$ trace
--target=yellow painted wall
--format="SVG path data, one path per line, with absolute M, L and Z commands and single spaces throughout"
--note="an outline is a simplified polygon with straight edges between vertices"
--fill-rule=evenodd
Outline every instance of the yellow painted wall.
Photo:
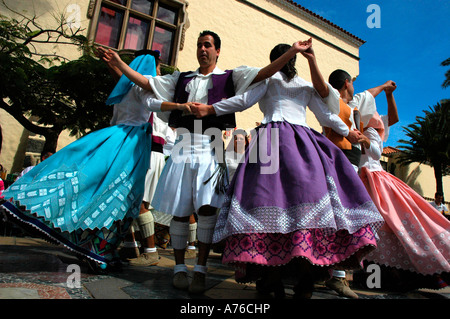
M 89 24 L 89 20 L 86 14 L 88 9 L 89 1 L 87 0 L 4 0 L 8 7 L 14 11 L 29 17 L 36 16 L 36 22 L 43 28 L 56 28 L 63 16 L 66 22 L 69 19 L 74 22 L 79 21 L 79 27 L 84 30 L 81 34 L 86 34 Z M 52 53 L 56 52 L 60 55 L 72 60 L 80 57 L 82 53 L 70 45 L 53 45 L 43 44 L 36 47 L 43 53 Z M 1 14 L 22 19 L 17 15 L 6 9 L 0 1 L 0 8 Z M 74 32 L 77 28 L 75 23 L 69 25 Z
M 401 166 L 395 163 L 395 176 L 401 179 L 419 194 L 425 197 L 430 198 L 434 198 L 436 190 L 436 181 L 434 175 L 434 168 L 425 164 L 413 163 L 407 166 Z M 447 195 L 444 199 L 446 202 L 450 202 L 450 176 L 443 176 L 443 184 L 444 196 Z M 389 161 L 389 165 L 395 162 L 395 154 Z

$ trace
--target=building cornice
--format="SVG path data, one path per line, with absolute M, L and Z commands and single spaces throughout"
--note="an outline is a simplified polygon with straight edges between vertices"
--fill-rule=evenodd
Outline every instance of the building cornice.
M 258 5 L 248 0 L 235 0 L 255 9 L 268 16 L 288 25 L 313 38 L 345 54 L 358 61 L 360 60 L 359 56 L 349 51 L 319 35 L 289 20 L 274 13 L 269 10 Z M 352 43 L 357 47 L 361 46 L 365 42 L 361 41 L 358 41 L 354 38 L 347 35 L 342 32 L 335 31 L 334 33 L 341 37 L 343 39 L 347 39 L 347 43 Z M 276 3 L 281 7 L 285 6 L 284 7 L 291 12 L 296 13 L 293 11 L 296 7 L 294 5 L 290 5 L 286 0 L 269 0 Z M 311 19 L 311 14 L 304 17 Z M 325 25 L 322 26 L 325 28 Z
M 309 20 L 340 36 L 354 44 L 358 46 L 358 47 L 364 44 L 366 42 L 364 40 L 356 36 L 339 26 L 317 14 L 306 8 L 291 0 L 270 0 L 281 5 L 300 15 L 300 16 Z

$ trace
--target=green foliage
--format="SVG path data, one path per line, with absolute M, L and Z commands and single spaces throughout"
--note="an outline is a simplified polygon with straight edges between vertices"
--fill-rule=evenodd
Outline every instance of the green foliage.
M 403 151 L 399 157 L 398 162 L 403 165 L 409 164 L 416 162 L 428 164 L 434 168 L 438 191 L 442 191 L 442 176 L 449 174 L 450 160 L 450 100 L 444 100 L 434 106 L 424 111 L 425 116 L 416 116 L 416 122 L 402 128 L 409 140 L 399 140 L 403 145 L 397 147 Z
M 65 122 L 65 129 L 69 129 L 72 135 L 83 135 L 92 130 L 100 129 L 109 125 L 110 118 L 112 117 L 112 106 L 106 106 L 105 102 L 115 84 L 105 64 L 94 57 L 85 55 L 76 60 L 56 66 L 50 68 L 48 78 L 57 90 L 59 103 L 55 103 L 54 107 L 51 111 L 53 115 L 47 116 L 54 123 L 60 121 Z
M 411 139 L 398 141 L 406 145 L 399 146 L 399 148 L 409 155 L 404 155 L 404 163 L 411 163 L 415 161 L 423 163 L 436 163 L 440 162 L 450 164 L 449 158 L 450 136 L 450 100 L 445 100 L 428 109 L 423 111 L 425 115 L 416 117 L 416 122 L 404 127 L 405 135 Z
M 161 71 L 161 75 L 165 75 L 174 73 L 175 71 L 179 71 L 179 69 L 173 66 L 167 65 L 161 65 L 160 69 Z
M 63 24 L 51 30 L 40 28 L 34 18 L 25 18 L 21 21 L 0 16 L 0 94 L 2 98 L 0 105 L 30 131 L 44 135 L 46 139 L 46 147 L 56 147 L 57 139 L 62 130 L 68 129 L 71 135 L 82 135 L 94 130 L 108 126 L 112 113 L 112 107 L 105 105 L 105 100 L 115 85 L 105 64 L 92 56 L 92 49 L 88 46 L 87 38 L 77 32 L 68 31 Z M 84 54 L 79 59 L 72 61 L 56 54 L 50 55 L 40 53 L 36 48 L 34 42 L 52 45 L 60 43 L 69 43 L 76 49 L 83 50 Z M 28 116 L 33 116 L 34 124 L 28 120 Z M 33 31 L 29 26 L 35 27 Z
M 442 85 L 443 88 L 446 88 L 450 86 L 450 70 L 447 70 L 445 74 L 445 79 Z M 441 66 L 450 66 L 450 58 L 447 59 L 441 63 Z
M 73 31 L 64 23 L 64 19 L 58 20 L 59 25 L 52 29 L 45 29 L 39 26 L 35 17 L 28 18 L 22 15 L 20 20 L 0 15 L 0 94 L 2 99 L 0 106 L 8 112 L 26 128 L 35 133 L 43 135 L 46 139 L 45 147 L 56 148 L 58 136 L 64 130 L 69 130 L 71 135 L 81 136 L 95 130 L 108 126 L 112 116 L 113 106 L 105 106 L 105 101 L 115 85 L 114 81 L 105 63 L 94 56 L 94 49 L 89 45 L 85 36 L 80 33 L 80 29 Z M 83 52 L 82 56 L 76 60 L 71 61 L 57 54 L 44 54 L 36 49 L 35 43 L 39 43 L 40 47 L 44 45 L 68 44 Z M 162 65 L 162 75 L 175 72 L 175 68 Z M 122 57 L 126 63 L 131 62 L 133 56 L 128 54 Z M 27 118 L 33 116 L 33 123 Z

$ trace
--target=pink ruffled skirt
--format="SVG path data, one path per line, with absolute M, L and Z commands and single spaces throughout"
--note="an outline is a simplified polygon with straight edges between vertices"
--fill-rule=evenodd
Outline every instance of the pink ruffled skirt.
M 370 171 L 363 167 L 360 176 L 379 211 L 385 220 L 385 224 L 378 232 L 379 240 L 377 249 L 364 256 L 367 261 L 387 266 L 410 271 L 425 275 L 438 274 L 450 271 L 450 222 L 435 209 L 424 199 L 400 179 L 384 171 Z

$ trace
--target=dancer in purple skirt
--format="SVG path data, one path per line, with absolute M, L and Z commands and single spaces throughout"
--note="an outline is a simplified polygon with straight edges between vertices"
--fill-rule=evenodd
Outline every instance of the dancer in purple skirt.
M 242 111 L 258 102 L 264 118 L 245 155 L 245 161 L 239 165 L 228 190 L 227 197 L 219 215 L 212 241 L 217 242 L 226 239 L 222 262 L 236 265 L 236 279 L 239 283 L 257 280 L 266 269 L 281 269 L 267 266 L 281 266 L 297 264 L 296 271 L 301 277 L 296 289 L 300 296 L 311 297 L 313 286 L 312 265 L 316 266 L 349 269 L 360 268 L 362 257 L 376 247 L 376 232 L 382 224 L 383 220 L 349 161 L 340 150 L 323 135 L 308 127 L 306 120 L 306 105 L 312 110 L 321 124 L 331 127 L 344 137 L 349 134 L 348 128 L 336 114 L 331 113 L 311 84 L 296 76 L 295 56 L 275 75 L 248 92 L 211 105 L 194 104 L 190 110 L 199 117 L 211 114 L 223 114 Z M 280 44 L 273 49 L 270 55 L 272 61 L 285 52 L 291 46 Z M 280 290 L 277 283 L 274 289 Z

